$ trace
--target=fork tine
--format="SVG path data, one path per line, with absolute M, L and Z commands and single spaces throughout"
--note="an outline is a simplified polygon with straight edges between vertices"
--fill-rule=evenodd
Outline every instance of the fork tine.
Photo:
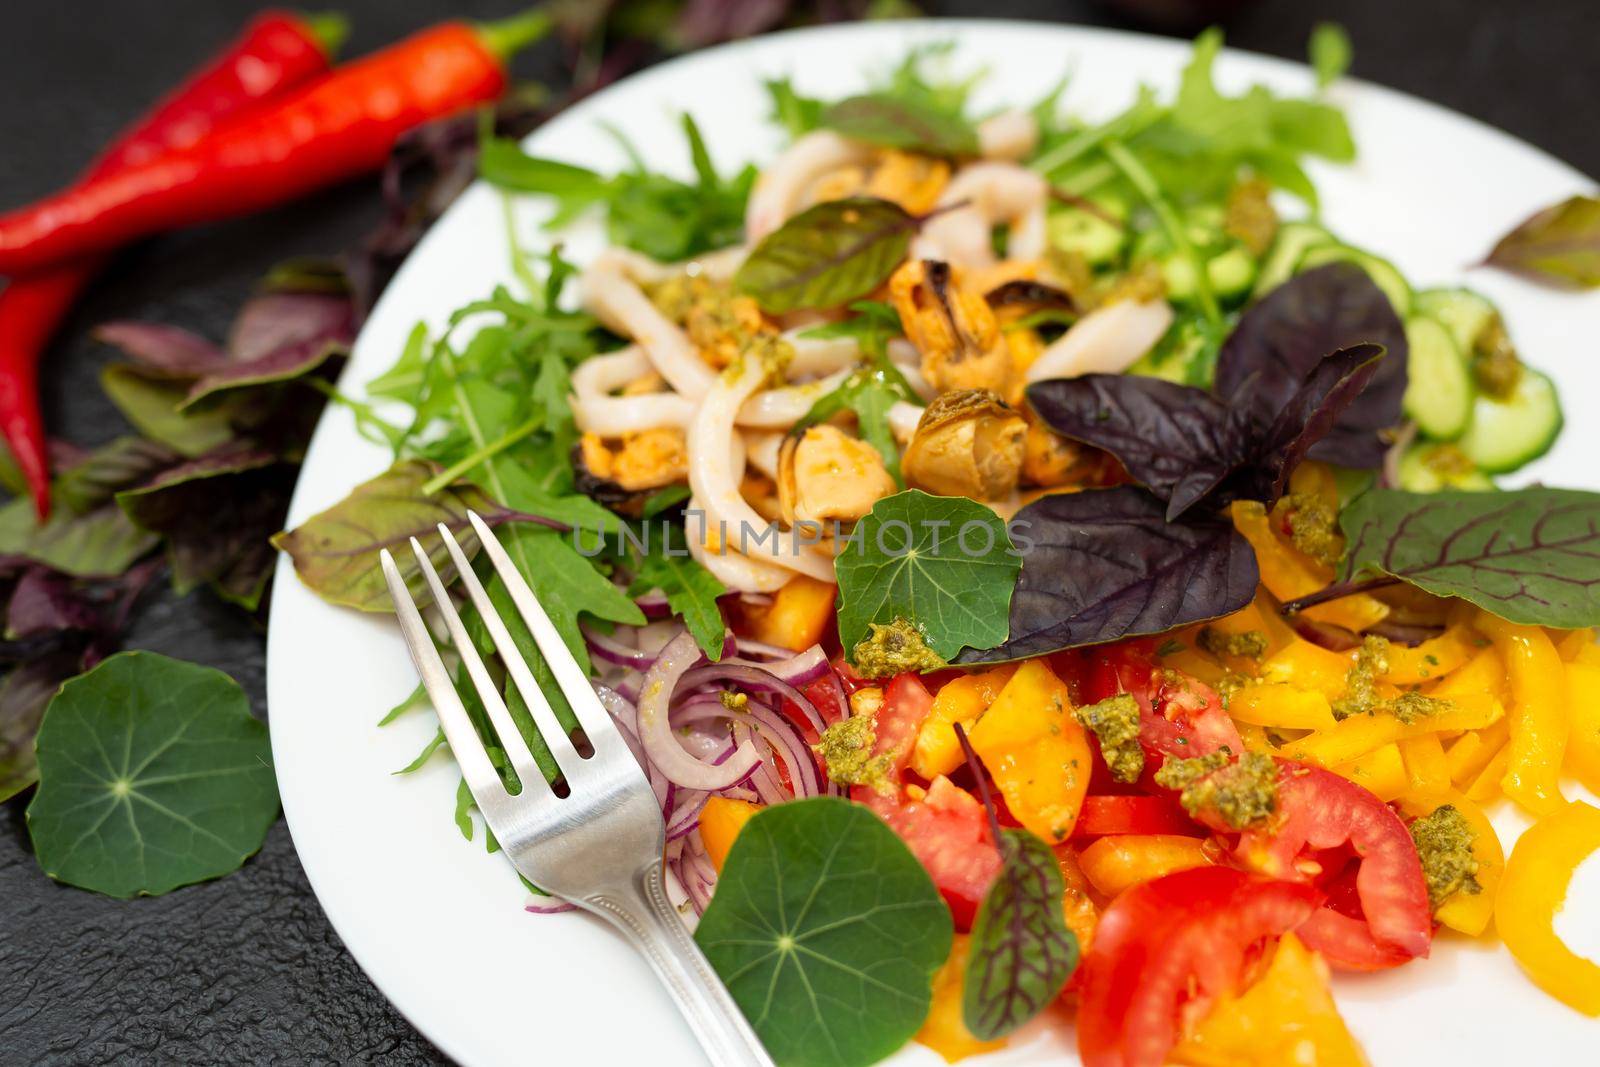
M 536 682 L 524 657 L 516 645 L 453 534 L 444 524 L 439 524 L 439 531 L 469 594 L 489 632 L 495 646 L 529 709 L 541 735 L 559 767 L 569 777 L 580 767 L 581 759 L 565 729 L 560 723 L 542 690 Z
M 470 790 L 481 807 L 492 798 L 507 796 L 503 786 L 486 753 L 392 555 L 384 548 L 380 553 L 380 560 L 404 639 L 454 755 Z
M 610 715 L 601 704 L 586 674 L 574 658 L 528 584 L 511 560 L 488 524 L 476 513 L 469 510 L 468 517 L 517 608 L 597 754 L 604 750 L 609 754 L 625 749 L 625 745 Z
M 449 598 L 428 554 L 416 538 L 411 538 L 411 545 L 456 649 L 484 705 L 502 747 L 525 790 L 531 788 L 549 795 L 549 786 L 509 713 L 454 605 Z

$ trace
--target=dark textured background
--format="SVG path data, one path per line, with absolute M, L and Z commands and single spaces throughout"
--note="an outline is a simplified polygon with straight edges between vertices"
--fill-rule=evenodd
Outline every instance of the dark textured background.
M 307 886 L 284 825 L 274 827 L 262 852 L 234 876 L 153 899 L 120 902 L 52 884 L 32 861 L 23 819 L 26 795 L 0 809 L 0 1063 L 434 1063 L 443 1058 L 382 1000 L 332 933 Z M 1325 18 L 1343 22 L 1355 42 L 1354 74 L 1418 94 L 1496 124 L 1593 174 L 1600 174 L 1600 144 L 1595 125 L 1600 84 L 1593 43 L 1600 38 L 1600 11 L 1591 0 L 1264 0 L 1225 21 L 1231 45 L 1299 59 L 1311 24 Z M 126 121 L 237 30 L 257 0 L 17 0 L 0 35 L 0 206 L 24 201 L 65 181 Z M 172 321 L 218 337 L 262 270 L 289 255 L 333 252 L 351 243 L 377 218 L 372 183 L 361 183 L 258 218 L 205 228 L 143 244 L 124 255 L 84 300 L 58 341 L 44 372 L 45 409 L 52 431 L 80 443 L 95 444 L 122 432 L 121 418 L 100 394 L 95 374 L 108 355 L 84 336 L 97 321 L 130 317 Z M 219 667 L 237 678 L 264 712 L 264 635 L 239 613 L 203 594 L 150 597 L 129 643 Z M 506 0 L 329 0 L 352 16 L 356 28 L 345 54 L 357 54 L 446 16 L 492 17 L 520 7 Z M 1091 3 L 980 1 L 921 5 L 940 14 L 1030 17 L 1103 24 L 1121 21 Z M 520 62 L 518 74 L 550 81 L 559 75 L 556 56 L 547 49 Z

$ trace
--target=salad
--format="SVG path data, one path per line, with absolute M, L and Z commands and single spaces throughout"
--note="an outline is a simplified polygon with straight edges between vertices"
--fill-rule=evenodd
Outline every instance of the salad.
M 1341 112 L 1323 96 L 1221 95 L 1210 78 L 1221 35 L 1200 37 L 1174 100 L 1146 92 L 1109 122 L 1079 122 L 1049 99 L 979 114 L 946 49 L 917 49 L 863 95 L 821 101 L 778 79 L 764 86 L 790 143 L 776 158 L 728 174 L 686 114 L 694 177 L 597 172 L 485 138 L 481 174 L 506 192 L 552 203 L 555 247 L 533 255 L 507 224 L 518 282 L 459 310 L 441 333 L 419 324 L 392 369 L 341 403 L 396 456 L 392 468 L 278 541 L 306 583 L 331 602 L 387 610 L 375 549 L 417 535 L 445 567 L 436 524 L 463 529 L 469 508 L 491 522 L 584 667 L 655 789 L 667 824 L 667 865 L 699 942 L 779 1064 L 870 1064 L 915 1038 L 952 1061 L 1000 1047 L 1021 1027 L 1072 1020 L 1086 1065 L 1365 1063 L 1329 992 L 1329 970 L 1425 969 L 1433 939 L 1498 934 L 1532 980 L 1579 1011 L 1600 1015 L 1600 967 L 1564 946 L 1552 925 L 1574 868 L 1600 845 L 1600 810 L 1569 798 L 1565 774 L 1600 792 L 1600 495 L 1552 488 L 1500 490 L 1494 482 L 1548 451 L 1563 423 L 1555 386 L 1519 352 L 1495 305 L 1470 289 L 1423 287 L 1321 224 L 1305 160 L 1350 161 L 1356 149 Z M 587 215 L 602 218 L 610 246 L 581 265 L 563 257 L 559 230 Z M 1508 802 L 1538 820 L 1508 854 L 1485 812 Z M 515 635 L 558 715 L 577 729 L 528 634 Z M 513 683 L 506 701 L 549 777 L 557 775 Z M 468 839 L 476 833 L 464 782 L 453 817 Z

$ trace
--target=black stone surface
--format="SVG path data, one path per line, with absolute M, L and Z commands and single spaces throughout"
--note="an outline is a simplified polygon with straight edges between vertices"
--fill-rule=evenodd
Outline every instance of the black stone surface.
M 436 1063 L 444 1059 L 378 995 L 332 932 L 308 887 L 283 823 L 273 829 L 262 852 L 234 876 L 155 899 L 120 902 L 57 886 L 42 875 L 31 857 L 23 817 L 26 795 L 0 808 L 0 1065 L 131 1063 Z M 1355 74 L 1433 99 L 1504 128 L 1592 174 L 1600 174 L 1598 137 L 1600 11 L 1591 0 L 1263 0 L 1226 19 L 1231 44 L 1298 59 L 1315 20 L 1338 19 L 1355 39 Z M 252 0 L 13 0 L 0 35 L 0 206 L 22 202 L 64 182 L 126 121 L 234 33 L 257 3 Z M 122 432 L 121 418 L 101 396 L 96 374 L 108 355 L 85 336 L 92 323 L 126 317 L 172 321 L 217 337 L 264 268 L 291 255 L 331 252 L 349 244 L 377 218 L 373 186 L 364 181 L 251 220 L 210 226 L 143 244 L 121 256 L 74 313 L 49 357 L 44 376 L 45 407 L 53 433 L 90 445 Z M 201 593 L 180 599 L 164 594 L 149 598 L 129 643 L 221 668 L 240 680 L 264 715 L 264 634 L 236 611 Z M 445 16 L 494 17 L 521 7 L 505 0 L 333 0 L 355 20 L 347 55 L 364 51 Z M 1081 2 L 964 0 L 923 6 L 941 14 L 1027 17 L 1100 24 L 1128 24 L 1110 7 Z M 551 81 L 560 69 L 552 48 L 519 62 L 518 74 Z

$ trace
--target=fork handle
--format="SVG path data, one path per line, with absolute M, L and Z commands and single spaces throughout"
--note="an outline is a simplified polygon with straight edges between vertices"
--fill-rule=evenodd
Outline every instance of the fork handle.
M 629 893 L 597 894 L 581 902 L 589 909 L 609 920 L 640 950 L 672 996 L 714 1067 L 772 1067 L 772 1060 L 726 988 L 712 969 L 667 896 L 659 861 L 644 869 Z

